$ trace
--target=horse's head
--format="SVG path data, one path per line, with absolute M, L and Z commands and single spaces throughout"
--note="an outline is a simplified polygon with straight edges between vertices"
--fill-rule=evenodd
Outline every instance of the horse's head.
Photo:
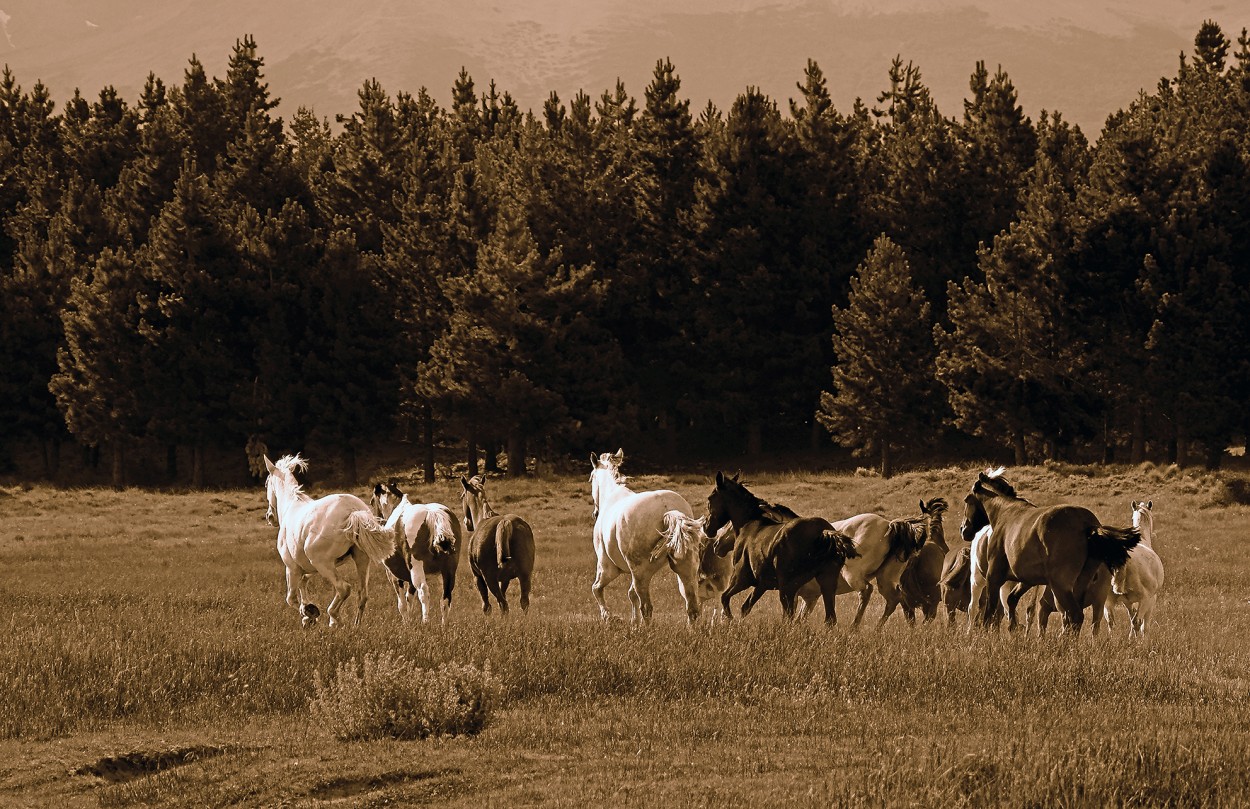
M 395 509 L 403 498 L 403 494 L 394 481 L 384 483 L 376 483 L 369 502 L 375 516 L 382 520 L 388 520 Z
M 978 532 L 989 524 L 989 517 L 975 489 L 964 498 L 964 513 L 960 528 L 961 537 L 966 541 L 971 542 Z
M 1153 534 L 1153 522 L 1152 501 L 1146 501 L 1142 502 L 1132 501 L 1132 523 L 1134 528 L 1138 530 L 1146 541 L 1149 542 Z
M 741 488 L 739 481 L 740 473 L 732 478 L 725 477 L 723 473 L 718 471 L 716 475 L 716 485 L 707 498 L 707 517 L 702 529 L 707 537 L 716 537 L 714 548 L 716 553 L 723 556 L 731 549 L 736 535 L 733 531 L 721 532 L 723 528 L 731 522 L 731 518 L 727 503 L 727 493 L 736 487 Z
M 477 524 L 493 513 L 486 499 L 484 490 L 485 478 L 481 475 L 475 475 L 467 480 L 463 475 L 460 479 L 462 484 L 461 501 L 464 519 L 464 527 L 470 532 L 474 531 Z
M 610 484 L 620 484 L 625 482 L 619 472 L 620 465 L 623 461 L 623 449 L 619 449 L 615 454 L 608 453 L 596 454 L 592 452 L 590 456 L 592 467 L 590 478 L 592 503 L 593 507 L 592 519 L 597 521 L 600 511 L 603 494 Z
M 307 470 L 307 461 L 297 454 L 282 457 L 276 463 L 263 456 L 268 474 L 266 481 L 266 493 L 267 501 L 266 522 L 272 525 L 276 519 L 280 526 L 281 519 L 280 512 L 282 500 L 299 496 L 302 489 L 295 476 L 295 472 Z

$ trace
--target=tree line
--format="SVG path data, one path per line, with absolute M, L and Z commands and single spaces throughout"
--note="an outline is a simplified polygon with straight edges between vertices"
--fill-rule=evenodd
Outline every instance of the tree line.
M 26 92 L 6 67 L 0 97 L 0 465 L 21 441 L 43 447 L 44 473 L 55 478 L 63 443 L 105 450 L 116 486 L 124 484 L 128 452 L 164 447 L 171 478 L 183 453 L 192 485 L 205 484 L 204 452 L 260 437 L 271 446 L 334 449 L 353 478 L 357 448 L 397 431 L 416 441 L 431 480 L 436 443 L 461 445 L 474 473 L 480 458 L 550 456 L 631 440 L 671 453 L 700 441 L 753 453 L 826 437 L 871 457 L 885 475 L 932 444 L 964 432 L 1027 463 L 1047 458 L 1218 463 L 1224 447 L 1245 437 L 1250 417 L 1250 45 L 1244 30 L 1235 44 L 1208 20 L 1173 75 L 1109 116 L 1095 143 L 1053 110 L 1030 120 L 1007 73 L 976 64 L 960 116 L 940 113 L 916 65 L 894 58 L 877 99 L 836 110 L 820 67 L 810 60 L 786 106 L 749 87 L 729 107 L 692 109 L 670 60 L 659 61 L 640 101 L 621 85 L 525 111 L 492 81 L 482 90 L 463 69 L 444 108 L 424 89 L 391 95 L 372 79 L 359 88 L 359 109 L 331 121 L 304 107 L 278 118 L 253 38 L 237 41 L 223 78 L 210 78 L 194 56 L 177 85 L 151 75 L 133 105 L 107 86 L 91 102 L 77 92 L 59 110 L 41 82 Z

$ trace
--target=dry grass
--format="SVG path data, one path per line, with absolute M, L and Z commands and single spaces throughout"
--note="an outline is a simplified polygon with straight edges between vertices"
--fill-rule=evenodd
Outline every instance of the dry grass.
M 355 806 L 416 799 L 465 806 L 486 803 L 584 805 L 739 804 L 937 805 L 1237 805 L 1250 787 L 1247 574 L 1246 506 L 1227 501 L 1225 479 L 1164 469 L 1120 467 L 1109 472 L 1072 468 L 1013 469 L 1012 482 L 1035 502 L 1080 502 L 1114 523 L 1127 523 L 1130 499 L 1152 499 L 1168 578 L 1154 637 L 1144 642 L 973 635 L 939 626 L 908 627 L 897 617 L 880 632 L 783 625 L 772 597 L 748 621 L 686 630 L 671 575 L 655 580 L 657 621 L 643 632 L 592 618 L 589 496 L 583 478 L 491 482 L 493 504 L 524 515 L 535 527 L 540 552 L 530 615 L 484 617 L 466 564 L 447 627 L 401 625 L 382 576 L 375 576 L 364 627 L 306 632 L 283 599 L 282 573 L 258 492 L 163 494 L 39 488 L 0 490 L 0 592 L 8 609 L 0 636 L 0 804 L 181 805 L 190 794 L 202 805 L 318 805 L 350 798 Z M 504 691 L 500 713 L 476 738 L 340 742 L 307 712 L 317 677 L 330 678 L 341 665 L 384 650 L 427 670 L 448 664 L 488 667 Z M 949 468 L 881 478 L 780 473 L 747 481 L 763 497 L 831 518 L 867 510 L 911 515 L 922 497 L 960 501 L 973 471 Z M 170 748 L 224 750 L 208 758 L 109 780 L 69 773 L 111 756 L 157 761 Z M 639 487 L 675 487 L 701 511 L 711 481 L 689 474 L 638 479 Z M 455 481 L 416 489 L 419 499 L 455 502 Z M 609 587 L 609 604 L 626 616 L 625 580 Z M 854 598 L 844 598 L 839 613 L 848 620 Z

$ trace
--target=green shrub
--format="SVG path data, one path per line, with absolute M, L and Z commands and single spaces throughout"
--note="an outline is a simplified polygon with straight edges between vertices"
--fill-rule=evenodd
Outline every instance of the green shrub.
M 309 703 L 313 719 L 340 740 L 351 740 L 387 737 L 409 739 L 440 735 L 470 735 L 481 731 L 499 699 L 501 688 L 487 666 L 484 671 L 472 665 L 444 664 L 435 669 L 421 669 L 406 659 L 385 652 L 378 654 L 367 653 L 359 663 L 355 658 L 338 666 L 332 680 L 325 683 L 318 672 L 314 682 L 315 693 Z

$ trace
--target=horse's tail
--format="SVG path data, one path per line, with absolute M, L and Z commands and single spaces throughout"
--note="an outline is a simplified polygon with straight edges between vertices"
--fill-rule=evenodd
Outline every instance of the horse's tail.
M 346 531 L 352 535 L 354 544 L 364 550 L 371 560 L 382 563 L 394 553 L 398 530 L 393 527 L 388 529 L 366 508 L 348 514 Z
M 894 556 L 900 561 L 905 561 L 919 549 L 924 544 L 924 537 L 920 536 L 921 532 L 906 519 L 891 520 L 887 530 L 887 535 L 889 543 L 889 554 Z
M 1120 570 L 1128 560 L 1130 551 L 1137 546 L 1141 538 L 1140 530 L 1133 528 L 1117 528 L 1101 525 L 1090 529 L 1088 536 L 1088 553 L 1090 557 L 1102 562 L 1112 571 Z
M 433 535 L 431 541 L 432 546 L 438 543 L 440 539 L 445 539 L 454 546 L 456 537 L 449 511 L 441 507 L 431 507 L 428 513 L 434 524 Z
M 505 516 L 497 522 L 496 535 L 497 566 L 502 568 L 511 557 L 511 541 L 513 530 L 513 517 Z
M 699 537 L 705 518 L 694 519 L 679 510 L 674 509 L 665 513 L 662 519 L 663 528 L 658 532 L 660 540 L 653 549 L 650 558 L 655 561 L 665 554 L 679 555 L 688 550 L 698 547 Z
M 859 554 L 852 539 L 848 535 L 833 529 L 824 529 L 821 536 L 829 542 L 831 551 L 844 562 L 848 559 L 857 558 Z

